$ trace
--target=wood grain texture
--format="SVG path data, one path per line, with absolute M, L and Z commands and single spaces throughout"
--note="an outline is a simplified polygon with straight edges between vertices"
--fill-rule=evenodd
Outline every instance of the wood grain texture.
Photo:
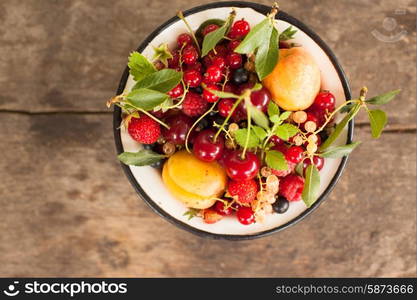
M 113 96 L 130 51 L 134 50 L 145 37 L 161 23 L 174 15 L 179 8 L 183 10 L 211 1 L 195 0 L 154 1 L 146 0 L 63 0 L 59 1 L 37 0 L 16 1 L 4 0 L 0 4 L 0 19 L 2 23 L 0 31 L 0 109 L 6 110 L 53 111 L 107 111 L 102 101 Z M 414 62 L 416 57 L 415 4 L 413 0 L 390 1 L 386 0 L 370 1 L 358 1 L 305 0 L 282 2 L 282 9 L 293 15 L 312 27 L 334 50 L 348 75 L 355 97 L 364 83 L 368 86 L 371 95 L 398 88 L 403 90 L 397 101 L 388 105 L 392 123 L 400 123 L 414 126 L 416 100 L 414 90 L 416 83 Z M 405 30 L 404 38 L 395 43 L 381 42 L 371 33 L 375 30 L 386 36 Z M 384 28 L 384 20 L 388 17 L 394 17 L 397 26 L 390 31 Z M 357 119 L 361 122 L 367 122 L 364 114 Z M 396 9 L 404 9 L 404 14 L 396 14 Z M 270 6 L 270 1 L 263 0 L 259 2 Z
M 368 128 L 357 129 L 355 139 L 365 141 L 350 158 L 346 172 L 330 197 L 316 212 L 300 223 L 285 231 L 262 239 L 240 242 L 217 241 L 199 238 L 173 226 L 155 214 L 139 199 L 125 177 L 116 159 L 111 126 L 111 115 L 68 115 L 28 116 L 17 114 L 2 114 L 1 119 L 0 146 L 2 157 L 0 161 L 0 219 L 0 276 L 143 276 L 150 277 L 237 276 L 241 277 L 286 276 L 377 276 L 381 277 L 414 276 L 416 271 L 415 252 L 416 177 L 415 162 L 415 133 L 387 133 L 379 140 L 371 140 Z

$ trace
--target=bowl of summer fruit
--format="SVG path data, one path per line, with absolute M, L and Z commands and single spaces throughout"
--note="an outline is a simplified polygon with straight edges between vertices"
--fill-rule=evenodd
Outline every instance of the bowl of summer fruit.
M 222 2 L 203 5 L 178 14 L 153 31 L 130 56 L 116 96 L 109 100 L 107 106 L 114 105 L 114 131 L 118 157 L 129 180 L 139 195 L 158 214 L 181 228 L 201 236 L 234 240 L 256 238 L 284 229 L 302 219 L 316 209 L 334 188 L 345 167 L 347 156 L 360 142 L 353 142 L 353 118 L 361 110 L 368 114 L 373 137 L 378 138 L 387 122 L 386 114 L 378 107 L 393 99 L 399 91 L 395 90 L 378 96 L 367 98 L 367 88 L 363 89 L 352 99 L 347 79 L 334 54 L 321 38 L 306 25 L 283 11 L 275 3 L 270 7 L 250 2 Z

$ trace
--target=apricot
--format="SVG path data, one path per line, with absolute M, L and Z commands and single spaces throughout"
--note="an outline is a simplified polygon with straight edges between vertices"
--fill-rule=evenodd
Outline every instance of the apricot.
M 272 72 L 263 80 L 263 85 L 268 89 L 272 96 L 273 101 L 282 108 L 289 111 L 294 111 L 303 110 L 309 107 L 313 103 L 316 96 L 320 89 L 321 84 L 320 71 L 317 64 L 308 52 L 301 47 L 294 47 L 289 49 L 280 49 L 279 57 L 279 61 Z
M 204 209 L 213 205 L 218 197 L 224 193 L 227 181 L 227 177 L 223 168 L 216 162 L 205 162 L 200 160 L 193 155 L 184 150 L 176 153 L 168 159 L 163 168 L 162 177 L 165 184 L 174 197 L 184 203 L 187 207 L 199 209 Z

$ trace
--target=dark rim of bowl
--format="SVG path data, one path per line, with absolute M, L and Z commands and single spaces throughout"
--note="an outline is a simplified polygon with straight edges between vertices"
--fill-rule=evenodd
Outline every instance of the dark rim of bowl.
M 198 229 L 187 224 L 175 218 L 166 212 L 161 208 L 149 197 L 136 180 L 128 166 L 121 163 L 121 165 L 128 179 L 137 192 L 156 213 L 178 227 L 201 237 L 206 237 L 214 239 L 239 240 L 248 240 L 263 237 L 285 229 L 297 223 L 316 210 L 319 206 L 327 197 L 333 189 L 340 178 L 347 161 L 347 157 L 343 157 L 337 171 L 326 189 L 312 206 L 295 218 L 288 222 L 275 228 L 252 234 L 239 235 L 235 234 L 217 234 Z M 334 53 L 320 37 L 311 29 L 306 25 L 295 18 L 280 10 L 276 18 L 287 22 L 297 27 L 305 33 L 317 43 L 328 56 L 335 68 L 341 81 L 344 91 L 346 99 L 351 99 L 351 93 L 348 81 L 344 72 Z M 188 16 L 208 9 L 226 7 L 251 8 L 260 13 L 266 14 L 270 11 L 270 7 L 252 2 L 232 1 L 226 2 L 215 2 L 195 7 L 184 12 L 184 16 Z M 115 105 L 113 116 L 113 125 L 114 135 L 117 152 L 119 154 L 123 152 L 123 148 L 119 126 L 121 122 L 121 109 Z M 140 45 L 136 50 L 142 52 L 146 47 L 157 35 L 175 22 L 180 19 L 177 17 L 173 17 L 161 25 L 150 34 Z M 117 94 L 121 94 L 125 87 L 129 74 L 128 68 L 126 67 L 118 87 Z M 352 141 L 354 123 L 352 119 L 348 126 L 347 143 L 351 143 Z

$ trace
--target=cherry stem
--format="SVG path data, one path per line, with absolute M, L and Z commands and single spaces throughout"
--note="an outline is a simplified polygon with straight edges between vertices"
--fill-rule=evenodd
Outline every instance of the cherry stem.
M 170 129 L 170 127 L 168 125 L 157 118 L 150 113 L 140 108 L 136 107 L 135 107 L 136 109 L 149 117 L 161 125 L 168 129 Z
M 224 128 L 228 122 L 230 118 L 233 114 L 239 104 L 243 99 L 243 97 L 239 97 L 235 103 L 233 105 L 230 112 L 224 121 L 215 135 L 213 139 L 214 142 L 216 142 L 219 135 Z
M 200 46 L 195 35 L 193 29 L 192 31 L 191 27 L 188 22 L 185 18 L 182 11 L 178 11 L 177 15 L 185 24 L 187 28 L 187 29 L 191 35 L 193 39 L 199 53 L 200 55 L 201 51 Z
M 246 158 L 245 157 L 249 141 L 251 128 L 251 118 L 250 109 L 247 109 L 247 121 L 248 119 L 247 126 L 247 132 L 245 141 L 245 145 L 243 149 L 243 151 L 241 157 L 242 160 Z M 245 102 L 250 101 L 250 93 L 248 96 L 246 92 Z
M 191 133 L 195 126 L 206 116 L 214 109 L 217 103 L 216 101 L 210 108 L 209 110 L 208 110 L 196 120 L 190 128 L 188 132 L 187 133 L 185 141 L 185 145 L 187 152 L 191 153 L 191 152 L 188 146 L 188 140 Z

